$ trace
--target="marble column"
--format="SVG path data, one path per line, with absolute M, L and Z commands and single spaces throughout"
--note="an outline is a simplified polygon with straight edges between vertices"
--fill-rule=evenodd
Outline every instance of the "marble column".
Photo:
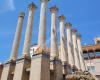
M 60 17 L 59 15 L 60 27 L 60 58 L 62 62 L 67 62 L 68 61 L 66 47 L 66 38 L 64 28 L 65 30 L 64 20 L 65 22 L 65 17 L 66 16 L 62 15 Z
M 24 43 L 23 51 L 22 55 L 23 57 L 30 56 L 30 49 L 32 38 L 32 34 L 33 20 L 34 14 L 36 7 L 34 3 L 31 3 L 29 6 L 29 13 L 28 18 L 26 31 Z
M 16 60 L 18 54 L 18 50 L 20 42 L 21 35 L 22 29 L 23 21 L 25 14 L 26 13 L 21 12 L 19 15 L 17 26 L 17 28 L 15 34 L 14 40 L 11 53 L 10 60 Z
M 50 59 L 51 59 L 50 64 L 50 72 L 51 70 L 50 76 L 50 80 L 62 80 L 63 78 L 62 65 L 61 61 L 58 59 L 59 55 L 58 47 L 57 43 L 57 39 L 56 26 L 56 16 L 58 9 L 56 6 L 54 6 L 50 8 L 51 14 L 51 46 Z M 52 73 L 53 70 L 53 75 Z
M 77 39 L 77 35 L 76 37 L 77 30 L 76 29 L 72 29 L 72 37 L 73 47 L 74 53 L 75 65 L 78 70 L 80 70 L 81 69 L 79 57 L 78 50 Z
M 57 38 L 56 27 L 56 14 L 58 10 L 59 9 L 55 6 L 54 6 L 50 8 L 51 14 L 51 48 L 50 57 L 52 61 L 54 58 L 58 58 L 59 53 L 58 52 Z
M 79 57 L 81 65 L 81 69 L 82 71 L 86 71 L 85 62 L 84 61 L 84 57 L 81 44 L 81 35 L 79 34 L 77 34 L 77 41 L 79 54 Z
M 38 47 L 45 48 L 46 46 L 46 8 L 48 0 L 39 0 L 41 1 L 41 5 L 40 18 L 39 29 L 38 42 Z
M 71 28 L 72 24 L 71 23 L 67 23 L 65 24 L 67 31 L 67 45 L 68 57 L 68 63 L 73 67 L 75 65 L 74 58 L 73 48 L 72 41 L 72 37 Z
M 68 61 L 68 57 L 67 50 L 66 41 L 65 28 L 64 22 L 65 20 L 65 16 L 61 15 L 60 17 L 59 15 L 59 19 L 60 23 L 59 22 L 60 28 L 60 47 L 59 52 L 60 50 L 59 57 L 61 60 L 62 64 L 62 68 L 63 74 L 67 75 L 65 74 L 69 73 L 68 70 L 68 65 L 69 67 Z

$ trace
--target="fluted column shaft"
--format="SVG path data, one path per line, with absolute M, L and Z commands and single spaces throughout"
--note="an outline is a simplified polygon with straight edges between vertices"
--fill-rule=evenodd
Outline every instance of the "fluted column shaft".
M 86 71 L 85 63 L 84 58 L 84 57 L 81 44 L 81 35 L 77 35 L 77 41 L 79 54 L 80 64 L 81 62 L 81 69 L 82 71 Z
M 66 47 L 66 43 L 65 30 L 64 32 L 65 26 L 64 24 L 65 18 L 62 14 L 59 18 L 60 24 L 59 22 L 60 26 L 60 58 L 62 62 L 66 62 L 67 60 L 67 56 Z
M 71 28 L 71 24 L 70 23 L 66 23 L 66 25 L 65 25 L 67 29 L 67 45 L 68 57 L 68 61 L 71 66 L 74 66 L 75 65 L 74 58 L 73 48 L 72 41 L 72 37 Z
M 28 18 L 26 31 L 24 43 L 23 53 L 23 57 L 26 56 L 30 56 L 30 49 L 32 38 L 32 30 L 33 22 L 34 12 L 36 7 L 33 3 L 29 5 L 29 13 Z
M 56 57 L 58 57 L 58 52 L 57 39 L 56 26 L 56 19 L 57 7 L 53 6 L 55 7 L 51 7 L 50 9 L 51 13 L 51 49 L 50 58 L 53 59 Z
M 41 5 L 40 18 L 39 29 L 38 42 L 38 47 L 45 48 L 46 46 L 46 8 L 48 0 L 41 0 Z
M 76 34 L 77 30 L 73 29 L 72 30 L 72 34 L 73 46 L 74 53 L 75 65 L 79 71 L 81 69 L 79 57 L 78 50 L 77 39 Z
M 16 60 L 18 54 L 18 50 L 20 42 L 21 35 L 22 31 L 22 28 L 24 16 L 25 15 L 22 11 L 19 15 L 17 26 L 17 28 L 15 34 L 14 40 L 11 53 L 10 60 Z

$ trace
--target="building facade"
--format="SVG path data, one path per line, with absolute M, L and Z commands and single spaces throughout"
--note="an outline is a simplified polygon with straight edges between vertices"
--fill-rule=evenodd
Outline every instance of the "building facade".
M 85 62 L 87 70 L 93 74 L 94 75 L 100 78 L 100 38 L 98 37 L 94 39 L 94 44 L 92 45 L 87 45 L 83 46 L 83 50 Z

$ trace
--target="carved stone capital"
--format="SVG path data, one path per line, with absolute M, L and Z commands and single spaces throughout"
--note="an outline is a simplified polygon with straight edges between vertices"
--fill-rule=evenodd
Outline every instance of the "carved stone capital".
M 81 39 L 81 34 L 79 33 L 77 33 L 77 38 Z
M 28 7 L 30 9 L 28 10 L 33 10 L 37 8 L 35 4 L 33 3 L 34 2 L 30 3 Z
M 58 8 L 55 6 L 54 6 L 50 8 L 50 11 L 53 13 L 58 11 Z
M 63 21 L 67 18 L 63 15 L 62 15 L 58 17 L 59 21 Z
M 71 23 L 67 23 L 65 24 L 66 28 L 71 28 L 72 26 L 72 24 Z
M 47 2 L 51 0 L 49 0 L 39 0 L 42 2 Z
M 19 17 L 20 17 L 24 18 L 25 14 L 24 12 L 20 12 Z
M 75 29 L 70 30 L 73 32 L 71 33 L 76 33 L 78 31 Z

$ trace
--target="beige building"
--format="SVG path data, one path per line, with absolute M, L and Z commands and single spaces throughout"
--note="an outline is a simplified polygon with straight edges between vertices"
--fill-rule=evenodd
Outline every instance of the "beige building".
M 83 50 L 85 61 L 86 66 L 87 70 L 93 74 L 94 75 L 100 78 L 100 38 L 98 37 L 94 39 L 95 44 L 91 45 L 87 45 L 83 46 Z

